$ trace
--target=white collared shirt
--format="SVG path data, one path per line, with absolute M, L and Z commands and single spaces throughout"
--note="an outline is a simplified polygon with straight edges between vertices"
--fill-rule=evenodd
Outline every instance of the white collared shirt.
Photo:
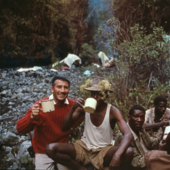
M 49 99 L 53 99 L 54 103 L 55 106 L 56 104 L 56 103 L 54 99 L 53 95 L 52 93 L 49 97 Z M 64 104 L 69 104 L 69 102 L 67 98 L 66 97 Z
M 148 109 L 146 112 L 145 117 L 145 123 L 155 123 L 154 118 L 155 120 L 155 108 L 150 108 L 152 109 Z M 162 116 L 170 115 L 170 109 L 168 108 L 166 108 L 165 112 Z

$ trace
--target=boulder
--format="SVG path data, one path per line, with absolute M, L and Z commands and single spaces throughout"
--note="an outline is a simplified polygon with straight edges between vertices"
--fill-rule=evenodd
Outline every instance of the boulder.
M 19 137 L 15 134 L 9 131 L 8 132 L 2 133 L 2 144 L 6 146 L 12 146 L 18 144 L 19 140 Z

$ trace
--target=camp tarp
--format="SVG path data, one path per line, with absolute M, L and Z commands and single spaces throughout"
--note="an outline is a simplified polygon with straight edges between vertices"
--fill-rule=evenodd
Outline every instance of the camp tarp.
M 81 60 L 77 55 L 73 54 L 68 54 L 68 56 L 64 59 L 61 61 L 59 62 L 62 63 L 66 63 L 64 64 L 69 65 L 67 66 L 71 69 L 73 63 L 78 60 L 79 62 L 79 64 L 81 64 Z
M 108 60 L 109 62 L 109 59 L 105 54 L 104 52 L 100 51 L 98 54 L 98 58 L 100 58 L 102 63 L 102 65 L 103 67 Z

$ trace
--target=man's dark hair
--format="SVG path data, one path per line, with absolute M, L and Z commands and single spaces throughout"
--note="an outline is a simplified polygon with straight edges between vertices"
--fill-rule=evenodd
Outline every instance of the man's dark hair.
M 143 106 L 139 105 L 134 105 L 130 108 L 129 113 L 130 116 L 132 114 L 134 110 L 140 110 L 145 112 L 145 108 Z
M 163 95 L 158 95 L 160 96 L 156 96 L 154 100 L 154 105 L 156 105 L 156 107 L 159 103 L 160 102 L 166 102 L 167 104 L 167 98 Z
M 53 88 L 55 86 L 55 82 L 56 80 L 60 80 L 67 81 L 70 88 L 70 80 L 65 76 L 61 75 L 57 75 L 53 77 L 51 81 Z

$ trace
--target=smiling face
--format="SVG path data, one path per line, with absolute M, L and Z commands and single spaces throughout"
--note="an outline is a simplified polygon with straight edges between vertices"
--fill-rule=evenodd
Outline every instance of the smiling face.
M 133 110 L 132 114 L 130 115 L 128 115 L 129 123 L 129 124 L 133 131 L 138 131 L 142 128 L 145 118 L 145 112 L 141 110 Z
M 167 106 L 167 102 L 161 101 L 157 104 L 159 105 L 155 105 L 155 113 L 158 115 L 162 116 L 165 112 Z
M 68 95 L 69 91 L 69 85 L 67 81 L 65 81 L 57 79 L 55 82 L 54 88 L 53 86 L 51 86 L 51 90 L 53 94 L 54 99 L 57 104 L 63 103 Z

